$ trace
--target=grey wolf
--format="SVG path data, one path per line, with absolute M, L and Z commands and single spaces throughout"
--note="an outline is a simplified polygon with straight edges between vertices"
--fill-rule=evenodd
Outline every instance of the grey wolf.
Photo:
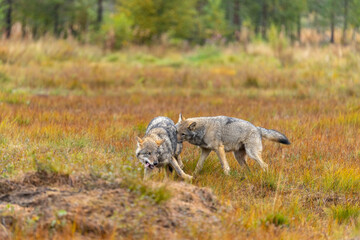
M 182 168 L 183 164 L 179 155 L 180 155 L 182 148 L 182 143 L 177 143 L 176 132 L 176 128 L 174 123 L 170 118 L 160 116 L 152 119 L 148 126 L 146 130 L 145 136 L 142 138 L 136 137 L 137 145 L 136 153 L 136 157 L 144 164 L 144 178 L 147 179 L 151 174 L 154 169 L 160 170 L 160 168 L 165 167 L 169 167 L 175 170 L 178 175 L 184 179 L 189 180 L 193 177 L 183 172 Z
M 177 138 L 179 143 L 186 141 L 201 148 L 202 152 L 199 160 L 195 169 L 194 176 L 202 169 L 205 159 L 207 158 L 211 151 L 215 151 L 219 159 L 225 174 L 229 174 L 230 169 L 224 152 L 233 152 L 235 158 L 240 165 L 245 166 L 250 170 L 246 161 L 246 155 L 255 160 L 263 170 L 267 170 L 268 166 L 262 159 L 261 155 L 262 149 L 262 138 L 288 145 L 291 143 L 290 142 L 285 135 L 275 130 L 271 130 L 255 126 L 249 122 L 241 119 L 224 116 L 191 118 L 185 119 L 180 113 L 178 123 L 176 124 L 177 132 Z

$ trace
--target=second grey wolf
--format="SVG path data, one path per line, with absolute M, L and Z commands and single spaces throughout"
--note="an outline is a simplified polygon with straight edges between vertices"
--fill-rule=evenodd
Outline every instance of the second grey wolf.
M 249 122 L 241 119 L 224 116 L 191 118 L 185 119 L 180 113 L 178 122 L 176 125 L 178 142 L 188 141 L 190 143 L 199 146 L 202 150 L 200 158 L 195 169 L 194 176 L 202 169 L 205 160 L 211 151 L 215 151 L 217 154 L 225 174 L 228 175 L 230 170 L 228 163 L 226 159 L 225 152 L 233 152 L 235 158 L 240 165 L 244 165 L 249 169 L 246 160 L 246 155 L 257 161 L 257 162 L 264 171 L 269 167 L 262 159 L 261 155 L 262 149 L 262 138 L 288 145 L 291 143 L 290 142 L 285 135 L 275 130 L 271 130 L 255 126 Z
M 183 165 L 179 155 L 182 149 L 182 144 L 177 142 L 176 132 L 176 128 L 174 123 L 170 118 L 160 116 L 153 119 L 149 124 L 146 130 L 145 136 L 142 139 L 136 136 L 137 146 L 136 153 L 136 157 L 143 163 L 145 168 L 144 173 L 144 178 L 147 179 L 150 175 L 152 171 L 156 168 L 160 170 L 161 167 L 167 167 L 170 165 L 172 169 L 174 169 L 179 176 L 187 180 L 191 180 L 193 177 L 185 173 L 184 173 L 182 169 Z

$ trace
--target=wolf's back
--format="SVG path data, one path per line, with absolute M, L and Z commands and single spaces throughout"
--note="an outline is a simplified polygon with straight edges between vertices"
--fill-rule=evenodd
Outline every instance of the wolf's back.
M 257 127 L 260 132 L 262 137 L 271 141 L 273 141 L 288 145 L 290 144 L 290 142 L 285 135 L 275 130 L 263 128 L 261 127 Z
M 182 150 L 182 144 L 178 143 L 177 144 L 176 133 L 176 128 L 174 122 L 169 118 L 161 116 L 160 116 L 151 120 L 146 130 L 146 134 L 147 134 L 151 131 L 156 131 L 159 136 L 159 131 L 163 133 L 165 130 L 166 134 L 166 136 L 170 142 L 172 152 L 178 155 Z M 163 129 L 161 130 L 158 129 Z
M 174 129 L 176 130 L 174 123 L 170 118 L 164 117 L 162 116 L 158 116 L 160 117 L 155 117 L 155 118 L 151 120 L 147 127 L 146 132 L 147 134 L 151 129 L 155 128 L 162 127 Z

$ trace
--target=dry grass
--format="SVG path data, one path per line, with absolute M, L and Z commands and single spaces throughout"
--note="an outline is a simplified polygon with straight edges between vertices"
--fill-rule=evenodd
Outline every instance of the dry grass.
M 227 115 L 249 120 L 256 125 L 276 129 L 286 134 L 292 143 L 289 147 L 264 141 L 263 159 L 271 166 L 266 174 L 250 159 L 251 173 L 241 168 L 229 153 L 228 158 L 232 170 L 230 176 L 224 176 L 215 154 L 211 154 L 199 176 L 192 184 L 203 187 L 210 187 L 224 205 L 232 205 L 227 211 L 218 213 L 221 228 L 206 232 L 198 225 L 174 230 L 179 238 L 216 239 L 326 239 L 351 238 L 359 233 L 358 218 L 359 214 L 360 166 L 358 160 L 360 156 L 360 105 L 358 99 L 360 91 L 360 56 L 352 47 L 296 48 L 288 49 L 293 56 L 290 64 L 281 64 L 267 45 L 261 44 L 248 45 L 247 54 L 235 46 L 222 49 L 212 47 L 190 50 L 183 53 L 173 49 L 165 50 L 160 47 L 148 49 L 135 47 L 117 53 L 103 53 L 96 48 L 65 42 L 11 42 L 1 41 L 0 46 L 0 162 L 2 178 L 17 179 L 27 172 L 42 168 L 64 174 L 88 174 L 109 178 L 121 178 L 127 173 L 132 179 L 141 178 L 142 167 L 134 157 L 135 135 L 143 135 L 148 122 L 155 116 L 164 115 L 176 120 L 180 111 L 187 117 L 194 116 Z M 186 143 L 182 154 L 185 164 L 185 171 L 191 174 L 199 157 L 199 149 Z M 71 226 L 67 226 L 63 231 L 37 232 L 39 238 L 70 236 Z M 23 238 L 22 232 L 29 232 L 29 228 L 40 228 L 40 225 L 32 224 L 8 230 L 13 238 Z M 160 189 L 159 197 L 156 192 L 153 199 L 170 197 Z M 149 229 L 149 237 L 162 237 Z M 20 218 L 22 214 L 5 212 Z M 131 184 L 131 189 L 141 189 L 141 182 L 138 188 Z M 111 233 L 109 238 L 121 236 Z

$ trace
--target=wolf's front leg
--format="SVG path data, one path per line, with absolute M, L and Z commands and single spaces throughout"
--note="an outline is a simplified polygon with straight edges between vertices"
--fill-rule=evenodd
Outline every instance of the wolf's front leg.
M 207 158 L 211 151 L 210 149 L 201 148 L 201 155 L 199 160 L 196 166 L 194 173 L 194 175 L 196 175 L 202 170 L 205 159 Z
M 171 157 L 170 162 L 171 165 L 174 169 L 178 175 L 179 176 L 184 179 L 187 180 L 191 180 L 193 177 L 185 173 L 180 167 L 177 161 L 174 157 Z
M 183 169 L 184 165 L 182 161 L 180 156 L 178 155 L 176 156 L 175 157 L 175 158 L 177 161 L 181 169 Z

